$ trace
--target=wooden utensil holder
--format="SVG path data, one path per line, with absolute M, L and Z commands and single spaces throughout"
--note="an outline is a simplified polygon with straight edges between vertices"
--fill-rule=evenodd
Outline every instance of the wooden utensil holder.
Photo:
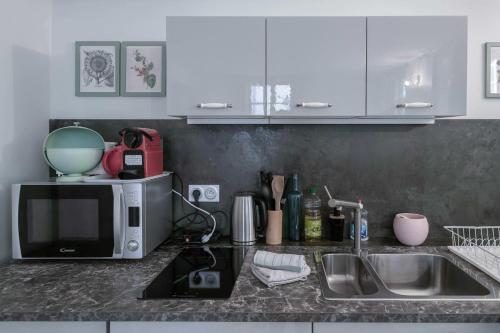
M 282 226 L 283 212 L 280 210 L 277 211 L 273 210 L 268 210 L 268 216 L 266 234 L 266 244 L 271 245 L 277 245 L 281 244 L 282 240 Z

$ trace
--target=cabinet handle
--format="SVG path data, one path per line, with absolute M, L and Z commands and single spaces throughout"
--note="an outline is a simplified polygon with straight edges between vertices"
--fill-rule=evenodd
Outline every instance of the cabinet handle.
M 332 107 L 332 104 L 328 103 L 318 102 L 304 102 L 296 104 L 296 107 L 311 108 L 328 108 Z
M 232 108 L 232 104 L 228 103 L 199 103 L 201 104 L 197 104 L 197 108 L 206 109 L 223 109 Z
M 397 104 L 396 107 L 399 108 L 428 108 L 433 107 L 433 105 L 432 103 L 424 102 L 415 102 L 411 103 L 405 103 Z

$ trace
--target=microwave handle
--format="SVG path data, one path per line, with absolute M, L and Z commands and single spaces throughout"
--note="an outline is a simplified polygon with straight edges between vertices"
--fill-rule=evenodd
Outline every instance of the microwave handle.
M 113 195 L 113 224 L 114 246 L 114 254 L 121 254 L 123 249 L 124 237 L 124 224 L 126 219 L 125 216 L 125 202 L 124 198 L 123 189 L 121 185 L 112 185 Z

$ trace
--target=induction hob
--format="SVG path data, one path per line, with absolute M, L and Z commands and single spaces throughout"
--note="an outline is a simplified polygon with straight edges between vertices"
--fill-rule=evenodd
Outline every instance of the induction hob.
M 140 299 L 158 299 L 181 298 L 206 299 L 229 298 L 231 294 L 242 265 L 244 258 L 248 248 L 242 247 L 233 248 L 227 247 L 210 247 L 206 246 L 198 248 L 185 248 L 175 258 L 143 291 Z

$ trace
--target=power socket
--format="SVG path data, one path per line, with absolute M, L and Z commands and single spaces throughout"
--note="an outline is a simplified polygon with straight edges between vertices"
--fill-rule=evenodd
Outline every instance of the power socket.
M 220 193 L 219 186 L 220 185 L 189 185 L 188 188 L 189 198 L 188 196 L 189 201 L 194 202 L 195 202 L 195 200 L 193 196 L 193 191 L 198 190 L 202 193 L 201 194 L 199 198 L 199 202 L 214 202 L 212 203 L 219 202 Z

